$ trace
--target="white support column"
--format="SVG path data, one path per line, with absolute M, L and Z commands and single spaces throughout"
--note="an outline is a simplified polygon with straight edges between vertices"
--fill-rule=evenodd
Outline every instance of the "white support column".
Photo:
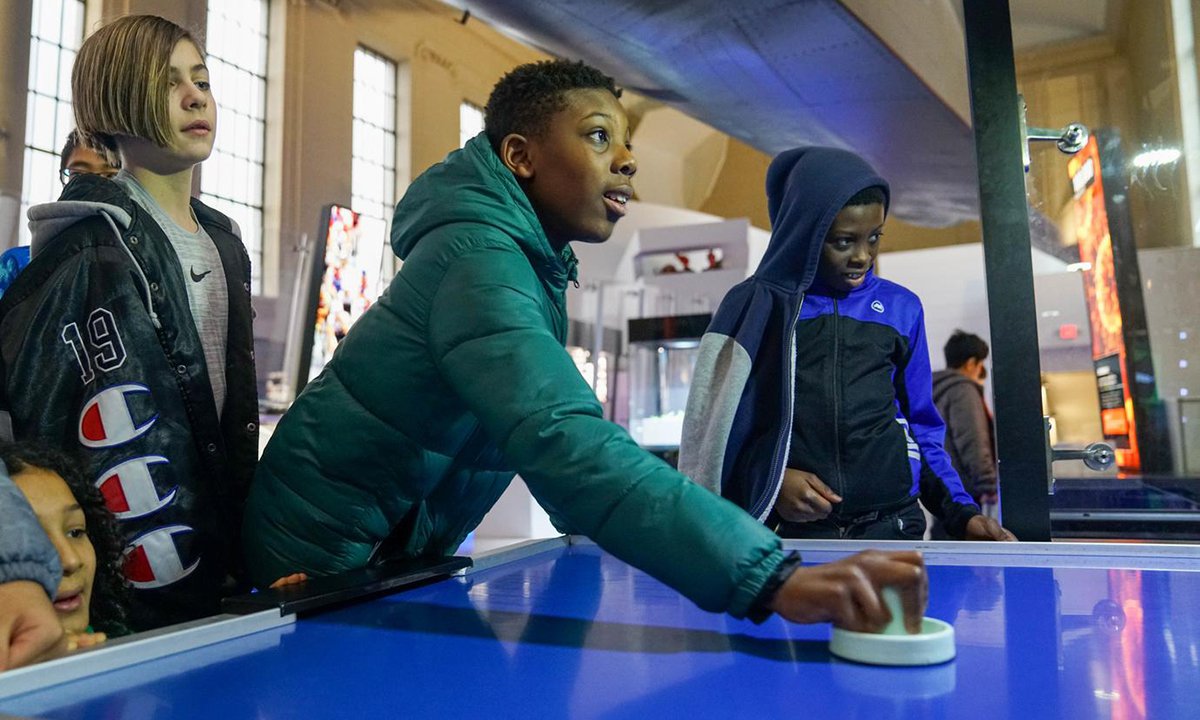
M 1200 248 L 1200 111 L 1200 92 L 1197 87 L 1200 82 L 1196 58 L 1196 40 L 1191 0 L 1172 0 L 1171 4 L 1174 50 L 1179 88 L 1179 105 L 1181 109 L 1182 146 L 1188 200 L 1187 205 L 1192 233 L 1190 245 Z
M 32 2 L 0 2 L 0 47 L 4 48 L 4 61 L 0 66 L 0 172 L 0 252 L 17 245 L 21 219 L 20 212 L 22 189 L 23 164 L 32 16 Z

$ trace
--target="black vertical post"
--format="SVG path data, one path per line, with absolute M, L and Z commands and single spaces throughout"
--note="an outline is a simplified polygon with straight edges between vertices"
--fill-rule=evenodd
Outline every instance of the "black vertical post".
M 966 50 L 979 179 L 981 219 L 989 305 L 997 449 L 1000 476 L 1003 521 L 1021 540 L 1050 541 L 1048 478 L 1040 386 L 1040 365 L 1022 143 L 1008 0 L 963 0 Z

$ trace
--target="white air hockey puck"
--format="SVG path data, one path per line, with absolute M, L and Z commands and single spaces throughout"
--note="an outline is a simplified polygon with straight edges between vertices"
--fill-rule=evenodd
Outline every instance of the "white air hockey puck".
M 856 662 L 879 665 L 904 666 L 920 666 L 944 663 L 953 659 L 956 654 L 954 626 L 938 619 L 926 617 L 922 619 L 921 633 L 909 635 L 903 626 L 901 606 L 897 592 L 890 588 L 884 588 L 882 595 L 892 614 L 893 620 L 881 633 L 863 633 L 834 628 L 831 635 L 830 650 L 837 657 Z

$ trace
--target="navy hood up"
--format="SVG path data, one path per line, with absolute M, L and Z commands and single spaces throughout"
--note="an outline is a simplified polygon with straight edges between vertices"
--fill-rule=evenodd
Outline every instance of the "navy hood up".
M 769 421 L 790 428 L 795 354 L 795 330 L 804 294 L 814 283 L 823 242 L 837 214 L 854 195 L 874 185 L 883 189 L 886 209 L 891 196 L 888 184 L 868 163 L 849 151 L 825 147 L 802 147 L 783 152 L 772 161 L 767 174 L 766 187 L 772 232 L 768 247 L 755 273 L 729 291 L 719 307 L 701 343 L 686 412 L 678 467 L 688 476 L 742 506 L 763 521 L 775 503 L 787 458 L 786 433 L 769 447 L 744 447 L 753 438 L 779 438 L 781 433 L 764 433 L 752 427 Z M 754 457 L 755 468 L 733 468 L 739 457 Z
M 884 191 L 886 211 L 890 202 L 890 187 L 869 164 L 851 152 L 827 147 L 805 147 L 782 152 L 772 162 L 767 172 L 766 188 L 772 233 L 767 250 L 751 280 L 758 279 L 801 292 L 811 287 L 816 274 L 822 244 L 837 214 L 854 195 L 867 188 L 877 186 Z

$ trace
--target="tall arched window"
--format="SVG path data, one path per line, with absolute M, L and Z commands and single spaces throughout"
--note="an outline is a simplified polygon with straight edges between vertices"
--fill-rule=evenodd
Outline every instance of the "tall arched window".
M 27 100 L 19 243 L 26 246 L 30 242 L 29 229 L 24 221 L 26 209 L 31 205 L 57 200 L 62 188 L 58 176 L 59 154 L 68 134 L 75 126 L 71 102 L 71 73 L 76 53 L 83 39 L 85 4 L 84 0 L 34 0 L 31 34 L 29 80 Z
M 359 213 L 359 252 L 370 255 L 372 265 L 377 255 L 380 274 L 367 280 L 376 284 L 384 274 L 383 262 L 391 256 L 388 250 L 388 230 L 395 203 L 397 122 L 397 65 L 391 60 L 360 46 L 355 52 L 354 63 L 351 207 Z
M 260 291 L 263 255 L 264 159 L 267 77 L 269 2 L 265 0 L 208 0 L 206 52 L 213 92 L 219 108 L 216 138 L 212 155 L 201 169 L 201 199 L 237 221 L 252 262 L 252 287 L 256 295 Z
M 484 114 L 483 109 L 469 102 L 463 102 L 460 106 L 460 147 L 465 146 L 466 143 L 480 132 L 484 130 Z

